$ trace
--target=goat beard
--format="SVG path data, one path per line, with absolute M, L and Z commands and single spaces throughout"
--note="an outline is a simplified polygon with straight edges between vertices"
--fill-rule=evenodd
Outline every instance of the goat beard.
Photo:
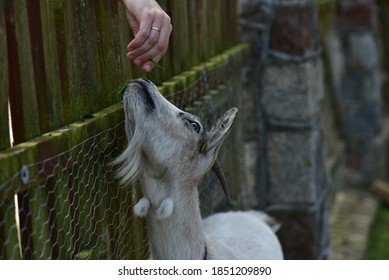
M 143 130 L 138 127 L 134 128 L 126 124 L 126 132 L 129 143 L 125 151 L 116 159 L 113 162 L 114 165 L 120 165 L 119 169 L 117 173 L 117 177 L 120 178 L 120 184 L 124 185 L 130 183 L 136 179 L 139 173 L 140 167 L 142 160 L 142 151 L 141 147 L 144 137 L 142 134 Z

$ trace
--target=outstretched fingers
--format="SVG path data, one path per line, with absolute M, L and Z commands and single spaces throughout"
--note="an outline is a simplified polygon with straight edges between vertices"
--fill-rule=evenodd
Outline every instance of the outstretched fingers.
M 170 22 L 170 18 L 165 14 L 161 15 L 160 11 L 156 12 L 149 12 L 144 15 L 144 19 L 141 21 L 140 28 L 135 37 L 128 46 L 128 58 L 136 64 L 141 66 L 147 72 L 151 71 L 155 65 L 150 61 L 158 62 L 165 54 L 167 50 L 169 42 L 169 37 L 172 31 L 172 26 Z

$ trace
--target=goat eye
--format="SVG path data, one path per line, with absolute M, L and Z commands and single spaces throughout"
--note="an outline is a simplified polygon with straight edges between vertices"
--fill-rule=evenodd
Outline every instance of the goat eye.
M 190 124 L 193 130 L 197 133 L 199 133 L 201 128 L 199 124 L 196 122 L 190 121 Z

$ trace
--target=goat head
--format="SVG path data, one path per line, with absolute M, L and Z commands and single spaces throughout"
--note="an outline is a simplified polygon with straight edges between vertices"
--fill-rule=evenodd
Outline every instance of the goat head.
M 220 164 L 217 160 L 218 151 L 231 128 L 238 111 L 236 108 L 229 109 L 213 126 L 209 131 L 205 130 L 197 117 L 179 109 L 163 97 L 154 84 L 146 79 L 138 79 L 130 82 L 124 94 L 125 126 L 127 138 L 129 143 L 127 149 L 113 162 L 121 165 L 118 172 L 118 176 L 124 184 L 140 176 L 141 178 L 150 177 L 160 180 L 170 180 L 176 182 L 182 180 L 196 184 L 211 168 L 217 174 L 228 200 L 230 200 L 227 190 L 226 180 Z

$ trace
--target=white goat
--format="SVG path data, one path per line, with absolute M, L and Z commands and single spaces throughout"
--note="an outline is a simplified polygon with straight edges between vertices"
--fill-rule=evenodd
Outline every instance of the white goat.
M 233 108 L 226 112 L 216 123 L 209 132 L 205 131 L 198 118 L 177 108 L 162 96 L 155 85 L 143 78 L 130 82 L 124 94 L 125 126 L 129 144 L 125 151 L 115 160 L 114 164 L 122 164 L 117 174 L 123 184 L 128 183 L 136 178 L 140 179 L 144 197 L 135 205 L 134 210 L 140 216 L 148 215 L 149 236 L 152 258 L 157 259 L 282 259 L 283 255 L 278 239 L 267 223 L 269 218 L 266 214 L 256 211 L 220 213 L 212 215 L 203 221 L 200 212 L 197 185 L 201 178 L 212 168 L 216 171 L 226 193 L 225 177 L 216 159 L 220 146 L 230 130 L 238 110 Z

